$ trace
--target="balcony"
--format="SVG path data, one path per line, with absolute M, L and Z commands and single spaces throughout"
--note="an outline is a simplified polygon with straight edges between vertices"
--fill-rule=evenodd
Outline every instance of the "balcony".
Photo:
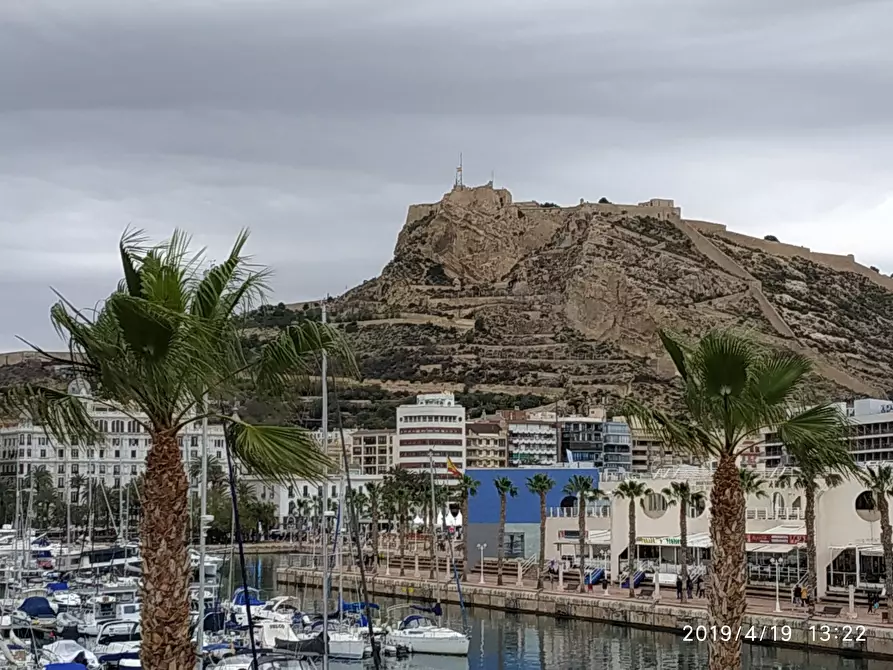
M 552 518 L 578 518 L 578 507 L 549 507 L 547 510 L 547 517 Z M 586 509 L 585 516 L 589 518 L 610 518 L 611 514 L 611 507 L 606 505 L 604 506 L 590 507 Z
M 785 508 L 780 507 L 776 508 L 769 507 L 769 508 L 746 509 L 746 519 L 751 520 L 784 521 L 794 520 L 799 521 L 805 520 L 805 511 L 801 508 L 797 507 Z

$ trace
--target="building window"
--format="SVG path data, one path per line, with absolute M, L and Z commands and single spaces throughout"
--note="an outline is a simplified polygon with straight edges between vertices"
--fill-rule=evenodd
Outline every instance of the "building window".
M 65 482 L 63 477 L 59 477 L 57 480 L 57 488 L 61 489 L 64 488 Z
M 87 457 L 88 459 L 92 459 L 94 455 L 94 450 L 92 449 L 87 449 Z
M 137 438 L 131 438 L 129 441 L 129 446 L 134 447 L 140 446 L 139 445 L 139 439 Z
M 40 452 L 40 456 L 41 458 L 45 458 L 46 456 L 46 449 L 41 449 Z
M 120 450 L 116 449 L 115 451 L 114 449 L 114 458 L 120 458 Z
M 79 465 L 77 464 L 72 464 L 71 472 L 73 476 L 79 474 Z
M 74 459 L 78 459 L 79 457 L 78 450 L 74 449 L 71 449 L 71 458 Z
M 198 436 L 191 436 L 190 445 L 192 447 L 198 447 L 199 441 L 199 440 Z
M 106 467 L 104 464 L 100 464 L 99 467 L 99 474 L 102 475 L 106 474 Z
M 114 480 L 114 487 L 116 488 L 120 488 L 121 486 L 121 481 L 120 477 L 115 477 Z
M 29 458 L 29 460 L 32 456 L 32 451 L 31 449 L 27 449 L 26 452 L 27 458 Z
M 64 450 L 62 449 L 58 449 L 57 452 L 57 458 L 60 459 L 64 459 Z
M 31 444 L 32 446 L 32 435 L 29 433 L 27 436 L 26 440 L 26 444 L 30 446 Z
M 137 465 L 134 464 L 130 466 L 130 474 L 135 476 L 136 474 L 137 476 Z
M 119 475 L 121 474 L 119 465 L 114 465 L 113 468 L 113 474 L 115 475 Z
M 132 459 L 136 459 L 137 457 L 137 451 L 135 450 L 131 450 L 130 454 L 130 458 Z
M 105 450 L 103 449 L 99 449 L 99 458 L 101 459 L 105 458 Z

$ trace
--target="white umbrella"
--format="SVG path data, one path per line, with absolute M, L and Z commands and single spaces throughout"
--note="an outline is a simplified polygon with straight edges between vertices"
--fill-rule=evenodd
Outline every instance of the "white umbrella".
M 424 520 L 419 516 L 418 515 L 413 519 L 412 524 L 415 526 L 420 526 L 424 524 Z
M 444 522 L 444 518 L 442 512 L 438 514 L 436 524 L 439 528 L 440 527 L 442 526 Z
M 446 517 L 445 522 L 447 526 L 455 526 L 456 524 L 456 518 L 451 514 L 453 513 L 448 513 Z
M 454 526 L 459 527 L 463 525 L 463 518 L 461 512 L 457 512 L 457 513 L 454 520 Z

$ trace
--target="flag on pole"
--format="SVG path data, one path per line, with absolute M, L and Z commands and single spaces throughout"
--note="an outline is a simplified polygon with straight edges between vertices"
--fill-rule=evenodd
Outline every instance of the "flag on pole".
M 456 466 L 449 457 L 447 457 L 446 468 L 450 474 L 454 475 L 453 476 L 461 478 L 463 474 Z

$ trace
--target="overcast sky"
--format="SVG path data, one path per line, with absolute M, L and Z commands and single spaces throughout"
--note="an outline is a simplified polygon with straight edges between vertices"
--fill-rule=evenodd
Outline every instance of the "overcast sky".
M 54 285 L 82 306 L 106 296 L 119 277 L 115 244 L 127 224 L 144 228 L 159 239 L 180 226 L 220 256 L 241 226 L 252 228 L 251 253 L 276 269 L 273 300 L 294 301 L 336 292 L 375 275 L 389 259 L 408 203 L 436 201 L 451 185 L 458 152 L 463 151 L 467 184 L 495 178 L 517 198 L 573 204 L 580 198 L 632 202 L 654 197 L 674 197 L 686 216 L 724 222 L 737 230 L 843 253 L 893 272 L 893 247 L 887 243 L 893 208 L 893 50 L 888 46 L 893 4 L 888 0 L 53 0 L 3 0 L 0 4 L 0 350 L 22 349 L 14 335 L 57 346 L 47 316 Z

